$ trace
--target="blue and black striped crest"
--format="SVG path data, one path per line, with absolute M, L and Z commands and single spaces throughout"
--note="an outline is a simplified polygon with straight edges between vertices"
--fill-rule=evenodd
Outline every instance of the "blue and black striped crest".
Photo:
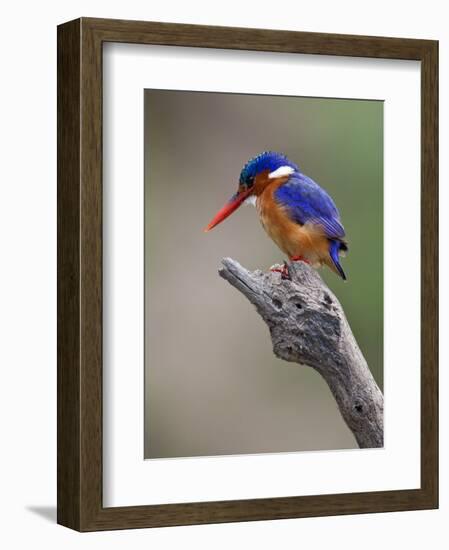
M 261 153 L 247 162 L 241 172 L 240 177 L 240 184 L 248 188 L 252 186 L 256 175 L 264 171 L 269 170 L 270 172 L 274 171 L 282 166 L 291 166 L 295 171 L 299 171 L 299 167 L 291 161 L 283 154 L 271 151 L 266 151 Z

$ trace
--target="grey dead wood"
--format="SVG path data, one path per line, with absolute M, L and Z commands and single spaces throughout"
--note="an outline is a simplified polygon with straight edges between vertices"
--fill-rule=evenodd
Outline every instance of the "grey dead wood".
M 314 368 L 326 381 L 337 403 L 343 418 L 355 437 L 360 448 L 374 448 L 383 447 L 383 396 L 373 377 L 364 357 L 358 346 L 340 303 L 315 270 L 303 262 L 293 262 L 288 265 L 290 280 L 282 278 L 280 273 L 274 272 L 248 271 L 233 259 L 224 258 L 218 273 L 246 297 L 255 307 L 270 329 L 274 354 L 281 359 Z

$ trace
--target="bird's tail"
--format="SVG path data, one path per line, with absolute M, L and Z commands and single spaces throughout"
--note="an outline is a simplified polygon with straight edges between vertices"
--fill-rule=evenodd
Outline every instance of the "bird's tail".
M 348 248 L 346 243 L 342 241 L 332 240 L 331 239 L 329 247 L 329 252 L 330 260 L 328 264 L 331 269 L 344 280 L 346 280 L 346 276 L 344 271 L 340 263 L 339 259 L 339 255 L 341 251 L 345 252 Z

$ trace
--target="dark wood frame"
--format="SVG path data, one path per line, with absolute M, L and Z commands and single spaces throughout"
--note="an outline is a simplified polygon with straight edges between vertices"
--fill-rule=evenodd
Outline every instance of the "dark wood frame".
M 438 503 L 438 197 L 438 42 L 425 40 L 355 36 L 237 28 L 213 27 L 133 21 L 83 18 L 58 26 L 58 515 L 58 523 L 82 531 L 289 518 L 436 508 Z M 421 489 L 216 502 L 104 508 L 102 502 L 102 46 L 103 42 L 117 42 L 364 57 L 421 60 L 422 142 L 422 234 L 421 242 L 422 275 L 421 433 Z

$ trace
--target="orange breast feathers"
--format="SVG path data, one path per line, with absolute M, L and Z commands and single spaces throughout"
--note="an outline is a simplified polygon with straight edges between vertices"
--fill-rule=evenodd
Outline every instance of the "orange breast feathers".
M 308 260 L 311 264 L 317 267 L 324 263 L 328 264 L 330 259 L 329 254 L 329 242 L 321 227 L 310 224 L 301 225 L 291 220 L 285 207 L 279 204 L 275 199 L 274 194 L 278 187 L 284 183 L 287 178 L 277 178 L 267 184 L 257 197 L 256 205 L 262 225 L 269 236 L 286 255 L 290 258 L 297 256 L 301 256 Z

